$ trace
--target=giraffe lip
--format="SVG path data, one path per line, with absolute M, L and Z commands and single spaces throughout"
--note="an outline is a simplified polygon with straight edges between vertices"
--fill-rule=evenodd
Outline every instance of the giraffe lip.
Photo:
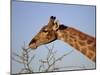
M 28 46 L 32 49 L 36 49 L 38 46 L 35 44 L 31 44 Z

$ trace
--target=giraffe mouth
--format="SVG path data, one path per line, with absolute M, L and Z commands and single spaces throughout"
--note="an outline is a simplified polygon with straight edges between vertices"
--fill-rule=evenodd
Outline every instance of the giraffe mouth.
M 34 44 L 30 44 L 29 47 L 29 48 L 34 49 L 35 49 L 39 46 L 36 45 L 36 43 L 32 43 Z

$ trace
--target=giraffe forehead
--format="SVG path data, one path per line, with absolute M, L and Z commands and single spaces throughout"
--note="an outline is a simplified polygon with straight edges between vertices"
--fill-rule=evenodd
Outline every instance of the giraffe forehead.
M 47 26 L 43 26 L 45 27 L 41 28 L 40 32 L 45 31 L 49 30 L 48 29 L 48 27 Z
M 41 30 L 47 29 L 48 27 L 46 24 Z

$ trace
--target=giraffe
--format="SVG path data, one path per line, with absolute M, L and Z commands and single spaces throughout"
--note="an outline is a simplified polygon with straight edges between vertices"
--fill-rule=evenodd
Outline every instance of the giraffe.
M 57 21 L 55 16 L 51 16 L 48 23 L 47 22 L 47 26 L 46 24 L 35 37 L 31 40 L 29 44 L 29 48 L 34 49 L 35 49 L 41 45 L 47 44 L 52 42 L 56 40 L 61 40 L 73 47 L 88 58 L 95 63 L 96 61 L 96 38 L 89 35 L 85 33 L 84 33 L 77 29 L 72 27 L 66 26 L 62 24 L 59 24 L 58 21 Z

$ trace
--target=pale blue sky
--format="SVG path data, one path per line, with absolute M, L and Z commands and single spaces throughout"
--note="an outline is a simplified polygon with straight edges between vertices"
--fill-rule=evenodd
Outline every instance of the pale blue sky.
M 75 27 L 77 29 L 86 33 L 90 35 L 95 36 L 95 6 L 89 6 L 79 5 L 61 4 L 55 4 L 45 3 L 27 2 L 19 2 L 13 1 L 12 4 L 12 51 L 15 52 L 19 53 L 21 48 L 23 45 L 24 41 L 25 41 L 27 45 L 29 45 L 28 44 L 32 38 L 33 37 L 38 33 L 42 26 L 43 27 L 46 23 L 47 25 L 50 16 L 56 16 L 59 21 L 67 26 Z M 57 40 L 58 41 L 54 41 L 55 48 L 57 51 L 57 57 L 67 52 L 70 52 L 72 50 L 74 51 L 64 59 L 63 62 L 62 62 L 57 65 L 62 66 L 80 66 L 84 65 L 85 66 L 89 66 L 86 68 L 94 68 L 95 66 L 95 64 L 89 60 L 79 52 L 77 51 L 73 48 L 61 41 Z M 36 51 L 37 56 L 37 60 L 39 57 L 39 59 L 46 55 L 47 50 L 46 49 L 44 46 L 40 46 Z M 22 66 L 19 64 L 13 61 L 12 64 L 12 72 L 18 72 Z M 38 67 L 38 63 L 37 65 L 38 60 L 33 64 L 35 64 L 35 68 L 36 67 Z M 52 43 L 50 44 L 47 45 L 51 47 Z M 65 70 L 69 70 L 71 69 L 67 69 Z M 36 69 L 37 72 L 37 68 L 34 69 Z M 75 68 L 70 68 L 73 69 Z

